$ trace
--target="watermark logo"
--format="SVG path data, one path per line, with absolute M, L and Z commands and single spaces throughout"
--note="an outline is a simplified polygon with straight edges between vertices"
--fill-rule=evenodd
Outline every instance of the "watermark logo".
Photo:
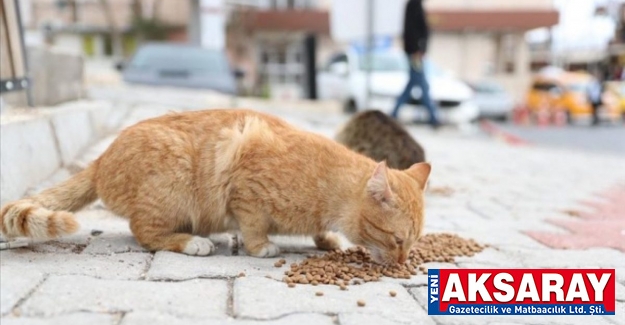
M 428 315 L 615 315 L 615 303 L 616 285 L 614 269 L 429 269 L 428 274 Z

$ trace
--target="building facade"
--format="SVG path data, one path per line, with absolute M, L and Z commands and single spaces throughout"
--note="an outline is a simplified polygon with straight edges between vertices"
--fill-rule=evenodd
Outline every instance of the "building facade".
M 472 81 L 488 78 L 497 80 L 515 95 L 520 96 L 526 89 L 531 73 L 531 58 L 529 46 L 525 40 L 525 32 L 536 28 L 553 26 L 558 23 L 558 14 L 551 0 L 502 1 L 498 0 L 424 0 L 433 32 L 428 56 L 440 66 L 454 72 L 459 78 Z M 330 34 L 330 12 L 333 0 L 224 0 L 223 14 L 227 17 L 225 30 L 227 51 L 235 65 L 245 71 L 244 88 L 251 94 L 284 98 L 305 96 L 306 73 L 305 64 L 307 54 L 304 45 L 306 38 L 314 37 L 316 41 L 316 62 L 321 65 L 333 52 L 349 45 L 333 41 Z M 115 54 L 114 44 L 110 38 L 111 21 L 102 11 L 102 0 L 23 0 L 29 7 L 28 27 L 32 30 L 52 30 L 53 42 L 80 50 L 87 55 L 98 56 Z M 132 35 L 133 21 L 139 11 L 142 17 L 156 17 L 169 27 L 166 39 L 182 41 L 194 39 L 194 32 L 186 29 L 197 15 L 196 10 L 200 0 L 107 0 L 114 15 L 113 25 L 122 36 L 122 53 L 127 55 L 135 49 L 138 40 Z M 396 36 L 396 46 L 401 46 L 400 38 Z

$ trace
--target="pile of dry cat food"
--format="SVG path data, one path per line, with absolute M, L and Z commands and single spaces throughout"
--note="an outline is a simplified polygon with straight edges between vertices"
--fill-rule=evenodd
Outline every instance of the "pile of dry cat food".
M 356 285 L 366 282 L 377 281 L 382 277 L 400 278 L 409 279 L 413 274 L 426 273 L 426 269 L 421 264 L 431 262 L 454 262 L 454 257 L 463 256 L 471 256 L 482 251 L 485 247 L 472 240 L 468 240 L 452 234 L 428 234 L 421 238 L 419 242 L 410 252 L 407 263 L 403 265 L 393 265 L 383 266 L 373 262 L 368 252 L 362 247 L 351 248 L 346 251 L 336 250 L 327 253 L 321 256 L 310 256 L 299 264 L 295 263 L 290 265 L 290 270 L 286 271 L 283 280 L 289 287 L 293 287 L 297 284 L 308 284 L 315 285 L 324 284 L 337 285 L 343 290 L 347 290 L 347 285 L 351 284 Z M 286 262 L 281 260 L 274 266 L 281 267 Z

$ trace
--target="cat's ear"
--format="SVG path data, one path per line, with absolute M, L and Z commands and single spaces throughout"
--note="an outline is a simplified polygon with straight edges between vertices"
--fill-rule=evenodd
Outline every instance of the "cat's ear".
M 388 169 L 385 161 L 381 161 L 376 167 L 373 173 L 367 183 L 367 191 L 372 197 L 381 202 L 388 202 L 391 198 L 391 191 L 390 186 L 388 180 Z
M 428 163 L 419 163 L 412 165 L 409 169 L 405 170 L 406 173 L 420 184 L 421 189 L 425 189 L 431 170 L 431 165 Z

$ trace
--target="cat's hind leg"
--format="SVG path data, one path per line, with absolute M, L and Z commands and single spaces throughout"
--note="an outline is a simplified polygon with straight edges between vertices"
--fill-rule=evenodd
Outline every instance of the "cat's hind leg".
M 198 256 L 205 256 L 209 255 L 215 251 L 215 246 L 210 239 L 183 233 L 178 233 L 176 228 L 166 222 L 159 222 L 160 220 L 133 217 L 130 222 L 130 227 L 138 243 L 147 249 L 154 251 L 163 250 Z
M 335 233 L 325 232 L 314 236 L 313 235 L 313 239 L 318 249 L 324 250 L 328 250 L 340 249 L 340 239 Z
M 268 239 L 268 234 L 270 227 L 270 219 L 257 215 L 249 210 L 242 208 L 238 209 L 233 209 L 233 212 L 238 222 L 240 228 L 244 246 L 246 251 L 251 255 L 257 257 L 274 257 L 279 255 L 280 251 L 279 247 Z

